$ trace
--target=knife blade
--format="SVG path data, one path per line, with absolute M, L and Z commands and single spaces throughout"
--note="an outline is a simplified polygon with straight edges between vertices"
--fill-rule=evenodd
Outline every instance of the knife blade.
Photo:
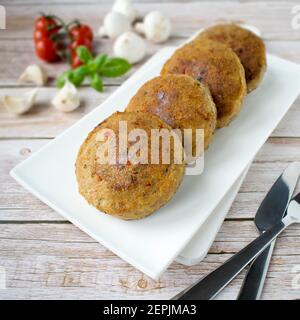
M 181 296 L 179 300 L 211 300 L 243 270 L 252 261 L 262 253 L 272 242 L 272 241 L 288 227 L 293 224 L 300 224 L 300 192 L 290 202 L 287 210 L 287 214 L 276 224 L 272 228 L 267 230 L 220 266 L 197 283 L 188 291 Z
M 295 162 L 290 164 L 275 182 L 267 194 L 260 206 L 256 214 L 254 222 L 260 233 L 261 233 L 273 227 L 277 222 L 281 220 L 285 213 L 292 196 L 298 180 L 300 172 L 300 162 Z M 250 266 L 243 283 L 237 299 L 240 300 L 257 300 L 260 298 L 265 280 L 267 272 L 272 255 L 276 240 L 274 240 L 271 245 L 264 250 L 258 258 L 254 260 Z
M 299 176 L 300 170 L 300 162 L 296 162 L 291 164 L 278 179 L 265 198 L 259 209 L 260 213 L 268 210 L 271 216 L 272 212 L 271 209 L 275 207 L 276 215 L 279 220 L 277 220 L 272 217 L 269 220 L 265 218 L 263 219 L 261 218 L 268 215 L 266 213 L 257 215 L 256 220 L 259 225 L 267 228 L 271 226 L 272 227 L 278 223 L 282 218 L 294 191 Z M 215 285 L 216 288 L 219 284 L 224 282 L 221 276 L 218 272 L 213 272 L 208 276 L 203 279 L 196 284 L 192 285 L 188 288 L 176 295 L 172 300 L 185 299 L 188 295 L 192 300 L 192 296 L 199 296 L 196 287 L 203 288 L 203 284 L 205 280 L 209 278 L 208 282 L 216 284 Z M 206 296 L 212 298 L 217 294 L 217 292 L 210 292 L 210 289 L 206 287 L 206 291 L 208 290 L 210 293 L 203 296 Z M 280 207 L 282 211 L 280 211 L 273 205 L 272 198 L 276 204 Z M 285 201 L 279 198 L 285 197 Z M 268 202 L 271 204 L 268 207 Z M 271 195 L 268 194 L 272 191 Z M 267 200 L 270 196 L 270 198 L 267 202 Z M 268 252 L 268 258 L 270 255 Z M 230 281 L 234 278 L 232 278 L 228 281 Z M 193 293 L 190 291 L 195 291 Z M 270 224 L 274 223 L 274 225 Z

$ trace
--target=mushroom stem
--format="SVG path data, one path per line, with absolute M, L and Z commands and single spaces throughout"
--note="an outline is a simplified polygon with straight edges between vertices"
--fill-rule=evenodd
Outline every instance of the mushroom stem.
M 134 30 L 138 33 L 141 34 L 145 34 L 145 28 L 144 23 L 140 22 L 138 24 L 137 22 L 134 26 Z

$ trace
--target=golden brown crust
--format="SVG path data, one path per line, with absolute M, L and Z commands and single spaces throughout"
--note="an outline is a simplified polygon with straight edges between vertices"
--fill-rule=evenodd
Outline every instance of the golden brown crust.
M 261 38 L 250 31 L 234 24 L 221 24 L 208 28 L 199 34 L 194 41 L 197 42 L 201 42 L 203 38 L 207 38 L 216 41 L 220 42 L 230 47 L 238 56 L 245 70 L 245 74 L 248 92 L 252 91 L 258 86 L 262 79 L 266 68 L 266 53 L 265 46 Z
M 143 218 L 158 209 L 170 200 L 175 193 L 181 182 L 184 174 L 184 164 L 130 164 L 132 163 L 111 165 L 109 164 L 100 164 L 97 158 L 97 152 L 101 143 L 97 137 L 103 129 L 112 129 L 118 137 L 119 121 L 127 121 L 128 132 L 135 128 L 144 129 L 150 138 L 149 132 L 152 128 L 172 130 L 171 128 L 155 115 L 139 112 L 118 112 L 113 114 L 94 129 L 88 136 L 82 145 L 78 154 L 76 162 L 76 175 L 80 193 L 88 202 L 99 210 L 126 220 Z
M 195 135 L 195 129 L 204 129 L 204 147 L 207 149 L 212 139 L 216 126 L 216 116 L 217 118 L 216 108 L 211 96 L 210 92 L 207 86 L 188 76 L 184 75 L 171 75 L 159 76 L 145 83 L 132 98 L 126 108 L 126 111 L 138 111 L 149 112 L 158 116 L 173 128 L 182 130 L 182 135 L 184 129 L 192 129 Z M 193 139 L 192 148 L 195 156 L 196 144 L 195 139 Z
M 186 74 L 208 85 L 210 90 L 218 112 L 217 127 L 222 127 L 228 125 L 233 118 L 237 115 L 240 110 L 243 100 L 246 94 L 246 86 L 244 70 L 237 55 L 231 49 L 225 45 L 208 39 L 204 39 L 201 41 L 189 43 L 178 49 L 169 60 L 165 63 L 161 72 L 162 75 L 171 74 Z

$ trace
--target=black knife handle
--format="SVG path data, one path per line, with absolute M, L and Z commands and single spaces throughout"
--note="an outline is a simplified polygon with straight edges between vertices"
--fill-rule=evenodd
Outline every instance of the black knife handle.
M 201 280 L 189 290 L 178 297 L 178 300 L 209 300 L 214 298 L 230 281 L 254 259 L 270 244 L 272 240 L 278 236 L 291 222 L 286 222 L 283 220 L 274 226 L 272 229 L 268 230 L 231 258 L 221 266 Z
M 250 265 L 242 286 L 238 296 L 237 300 L 257 300 L 260 298 L 264 283 L 267 272 L 272 254 L 275 243 L 275 239 L 271 245 L 266 248 Z

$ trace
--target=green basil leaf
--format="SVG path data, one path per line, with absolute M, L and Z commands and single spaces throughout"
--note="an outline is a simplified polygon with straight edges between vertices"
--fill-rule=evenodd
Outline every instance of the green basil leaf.
M 73 71 L 69 76 L 68 78 L 70 82 L 71 82 L 77 87 L 78 87 L 83 83 L 85 76 L 81 73 Z
M 90 77 L 90 83 L 91 87 L 100 92 L 104 91 L 103 90 L 103 85 L 101 77 L 96 73 Z
M 81 62 L 85 63 L 86 64 L 94 58 L 89 50 L 89 49 L 84 46 L 80 46 L 76 48 L 76 53 Z
M 99 72 L 104 64 L 108 58 L 109 57 L 105 54 L 100 54 L 102 55 L 99 55 L 87 64 L 87 66 L 89 70 L 89 74 L 91 74 Z
M 67 78 L 68 80 L 73 72 L 72 70 L 69 70 L 64 72 L 57 78 L 56 82 L 56 86 L 59 88 L 62 88 L 64 85 Z
M 105 64 L 108 59 L 108 56 L 106 54 L 103 54 L 99 55 L 94 59 L 92 63 L 95 65 L 97 71 Z
M 73 73 L 76 75 L 85 77 L 86 76 L 90 74 L 90 71 L 88 66 L 87 65 L 83 65 L 81 66 L 80 66 L 73 70 Z
M 85 72 L 84 74 L 83 70 L 76 70 L 80 68 L 78 68 L 74 70 L 69 70 L 63 73 L 57 78 L 56 83 L 57 87 L 62 88 L 64 85 L 67 78 L 70 82 L 71 82 L 77 87 L 81 85 L 83 83 L 85 76 Z
M 102 75 L 106 77 L 118 77 L 123 75 L 128 71 L 130 70 L 131 66 L 131 65 L 127 60 L 120 58 L 111 58 L 106 61 L 99 72 Z

